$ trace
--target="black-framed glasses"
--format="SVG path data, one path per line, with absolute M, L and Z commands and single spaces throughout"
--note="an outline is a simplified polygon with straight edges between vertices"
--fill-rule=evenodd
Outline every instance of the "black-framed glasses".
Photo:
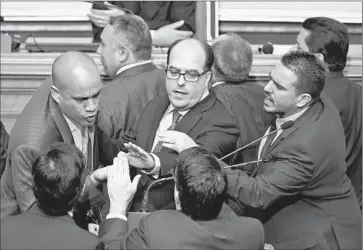
M 166 76 L 167 78 L 175 80 L 179 79 L 181 75 L 182 75 L 185 81 L 191 82 L 195 82 L 199 80 L 199 77 L 206 73 L 208 71 L 203 71 L 203 72 L 199 74 L 198 72 L 192 72 L 186 71 L 185 73 L 181 73 L 179 70 L 171 69 L 167 69 L 165 70 Z

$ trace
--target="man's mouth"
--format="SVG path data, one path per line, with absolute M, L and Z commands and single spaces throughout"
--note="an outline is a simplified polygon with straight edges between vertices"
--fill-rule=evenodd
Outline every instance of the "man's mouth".
M 183 96 L 187 94 L 187 93 L 184 92 L 179 90 L 175 90 L 173 91 L 176 96 Z

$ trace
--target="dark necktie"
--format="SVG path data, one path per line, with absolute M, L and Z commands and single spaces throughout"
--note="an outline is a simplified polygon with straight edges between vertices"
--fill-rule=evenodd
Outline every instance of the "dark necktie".
M 174 130 L 175 127 L 179 120 L 181 116 L 181 115 L 178 111 L 174 109 L 173 112 L 173 117 L 171 126 L 166 130 Z M 153 151 L 151 152 L 153 153 L 157 153 L 161 151 L 159 150 L 161 150 L 163 146 L 163 142 L 161 141 L 159 141 L 156 145 Z
M 274 134 L 269 135 L 266 139 L 265 143 L 261 151 L 260 158 L 264 157 L 268 149 L 271 145 L 273 141 L 276 136 L 276 133 L 272 133 Z M 270 127 L 269 133 L 270 133 L 275 130 L 276 130 L 276 123 L 277 122 L 273 121 Z
M 92 147 L 92 143 L 89 133 L 88 135 L 87 152 L 87 170 L 88 172 L 92 172 L 93 170 L 93 159 L 92 155 L 93 157 Z

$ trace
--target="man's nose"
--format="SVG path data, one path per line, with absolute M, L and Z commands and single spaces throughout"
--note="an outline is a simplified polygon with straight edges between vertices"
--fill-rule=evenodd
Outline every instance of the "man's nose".
M 86 103 L 85 106 L 85 110 L 88 112 L 92 112 L 96 111 L 98 107 L 98 103 L 96 99 L 94 98 L 89 98 Z
M 185 85 L 185 82 L 184 75 L 180 74 L 179 78 L 177 79 L 177 83 L 180 87 L 181 86 Z

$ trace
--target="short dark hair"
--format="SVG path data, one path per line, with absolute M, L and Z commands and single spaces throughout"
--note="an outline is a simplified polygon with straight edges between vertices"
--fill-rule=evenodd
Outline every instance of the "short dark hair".
M 206 150 L 199 147 L 193 147 L 181 152 L 177 158 L 174 173 L 176 183 L 176 187 L 179 193 L 179 197 L 181 205 L 182 212 L 189 216 L 195 220 L 210 220 L 216 218 L 220 212 L 223 204 L 226 200 L 227 194 L 227 180 L 216 157 Z
M 297 94 L 307 93 L 311 95 L 312 99 L 316 99 L 320 97 L 321 91 L 323 90 L 325 82 L 325 68 L 322 62 L 313 53 L 301 51 L 293 51 L 284 55 L 281 60 L 282 64 L 290 70 L 295 74 L 297 78 L 297 82 L 295 84 Z
M 48 151 L 43 154 L 36 159 L 32 166 L 32 171 L 34 183 L 34 193 L 40 209 L 46 214 L 52 216 L 62 216 L 72 209 L 82 190 L 84 179 L 85 160 L 83 154 L 76 146 L 71 144 L 61 143 L 50 147 Z
M 142 18 L 136 15 L 130 14 L 127 14 L 119 16 L 113 17 L 110 20 L 110 24 L 114 31 L 114 43 L 118 46 L 127 46 L 133 53 L 136 59 L 141 60 L 148 60 L 151 58 L 152 48 L 152 40 L 150 32 L 148 26 Z M 120 41 L 125 42 L 125 40 L 127 44 L 121 44 Z
M 205 61 L 204 70 L 207 71 L 211 71 L 213 65 L 214 59 L 214 54 L 212 48 L 208 43 L 199 41 L 200 40 L 194 39 L 192 39 L 199 42 L 205 53 Z M 177 40 L 171 44 L 167 52 L 167 65 L 169 65 L 169 63 L 170 55 L 175 46 L 181 42 L 186 40 L 188 39 L 179 39 Z
M 245 81 L 248 77 L 252 66 L 253 56 L 252 50 L 249 43 L 245 40 L 241 38 L 238 34 L 232 33 L 227 33 L 228 38 L 217 42 L 212 45 L 213 50 L 215 59 L 214 62 L 214 68 L 223 76 L 225 81 L 230 82 L 241 82 Z
M 306 19 L 301 26 L 310 32 L 310 34 L 305 40 L 310 52 L 315 53 L 320 53 L 324 56 L 324 60 L 327 65 L 329 70 L 333 72 L 341 71 L 345 68 L 346 64 L 348 51 L 349 47 L 349 35 L 347 27 L 342 23 L 336 20 L 330 18 L 324 17 L 314 17 Z

